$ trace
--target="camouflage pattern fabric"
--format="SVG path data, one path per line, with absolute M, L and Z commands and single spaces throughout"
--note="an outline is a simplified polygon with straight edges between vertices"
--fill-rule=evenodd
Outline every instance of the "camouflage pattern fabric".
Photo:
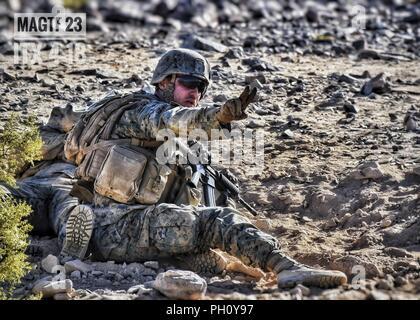
M 108 207 L 94 209 L 98 225 L 94 230 L 93 239 L 94 251 L 101 254 L 97 259 L 131 262 L 169 257 L 184 254 L 189 254 L 205 252 L 212 248 L 220 249 L 237 257 L 247 264 L 265 269 L 268 255 L 274 250 L 278 249 L 278 244 L 275 238 L 259 230 L 233 208 L 181 206 L 164 203 L 156 206 L 150 206 L 145 209 L 129 205 L 112 205 Z M 109 218 L 109 211 L 113 212 Z
M 169 76 L 176 74 L 188 75 L 196 77 L 205 81 L 207 85 L 202 94 L 200 99 L 204 96 L 211 81 L 211 69 L 209 63 L 206 58 L 197 52 L 196 51 L 182 48 L 167 51 L 159 60 L 159 61 L 155 68 L 151 82 L 152 84 L 156 85 Z
M 174 103 L 169 103 L 159 100 L 156 96 L 156 100 L 150 99 L 149 103 L 145 104 L 141 103 L 138 107 L 125 112 L 115 126 L 112 137 L 117 138 L 134 138 L 152 140 L 156 139 L 158 131 L 162 129 L 171 129 L 177 136 L 183 129 L 188 134 L 194 129 L 204 129 L 210 138 L 211 129 L 222 129 L 222 127 L 216 119 L 215 116 L 219 109 L 218 107 L 203 107 L 189 108 L 183 107 Z

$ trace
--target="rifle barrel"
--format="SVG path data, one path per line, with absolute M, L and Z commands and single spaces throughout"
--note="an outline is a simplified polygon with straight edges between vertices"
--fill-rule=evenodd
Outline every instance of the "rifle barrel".
M 249 211 L 255 216 L 259 215 L 257 214 L 259 213 L 244 200 L 243 201 L 242 197 L 238 196 L 238 202 L 239 202 L 249 210 L 247 211 Z

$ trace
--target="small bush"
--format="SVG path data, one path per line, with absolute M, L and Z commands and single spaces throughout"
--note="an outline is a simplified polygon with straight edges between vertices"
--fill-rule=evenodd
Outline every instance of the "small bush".
M 88 1 L 86 0 L 65 0 L 63 1 L 64 7 L 71 9 L 80 9 L 87 4 Z
M 28 245 L 28 233 L 32 228 L 25 218 L 31 213 L 31 207 L 23 201 L 18 201 L 3 193 L 0 188 L 0 299 L 10 298 L 13 288 L 28 271 L 30 266 L 26 258 L 25 251 Z M 0 180 L 10 185 L 15 186 L 15 175 L 19 172 L 29 163 L 41 159 L 41 149 L 42 143 L 34 117 L 20 124 L 16 115 L 12 115 L 5 125 L 3 132 L 0 133 Z M 7 286 L 9 290 L 3 290 Z
M 3 181 L 11 185 L 15 185 L 15 175 L 21 171 L 28 163 L 32 164 L 36 160 L 40 160 L 42 156 L 41 150 L 42 142 L 34 117 L 30 117 L 29 119 L 19 123 L 17 114 L 13 114 L 9 119 L 5 125 L 2 133 L 0 133 L 0 181 Z
M 28 245 L 28 232 L 32 229 L 25 219 L 31 212 L 31 208 L 28 204 L 11 199 L 7 197 L 3 197 L 0 201 L 0 283 L 8 283 L 12 285 L 17 283 L 30 269 L 30 265 L 26 260 L 26 256 L 24 253 Z M 7 294 L 4 292 L 0 292 L 0 297 L 5 298 Z

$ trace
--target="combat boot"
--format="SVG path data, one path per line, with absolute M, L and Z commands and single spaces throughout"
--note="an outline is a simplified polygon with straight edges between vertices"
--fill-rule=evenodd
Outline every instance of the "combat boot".
M 66 225 L 66 234 L 62 250 L 60 254 L 63 257 L 69 256 L 75 258 L 82 259 L 85 257 L 91 236 L 92 234 L 94 218 L 94 214 L 92 210 L 89 206 L 83 205 L 78 205 L 73 209 L 69 215 Z
M 270 255 L 267 261 L 267 269 L 274 272 L 277 276 L 278 288 L 288 288 L 296 286 L 298 283 L 307 286 L 312 286 L 324 288 L 330 288 L 339 286 L 347 283 L 347 277 L 343 272 L 332 270 L 327 270 L 317 269 L 300 263 L 284 255 L 278 250 L 274 250 Z

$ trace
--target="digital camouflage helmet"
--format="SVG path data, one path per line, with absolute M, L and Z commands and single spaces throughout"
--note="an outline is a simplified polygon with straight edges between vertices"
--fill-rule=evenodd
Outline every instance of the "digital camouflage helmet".
M 187 49 L 174 49 L 165 53 L 160 59 L 154 71 L 151 83 L 157 85 L 168 76 L 174 74 L 187 75 L 196 77 L 202 80 L 206 83 L 206 89 L 202 92 L 201 97 L 205 95 L 207 89 L 211 81 L 211 72 L 209 63 L 205 57 L 195 51 Z

